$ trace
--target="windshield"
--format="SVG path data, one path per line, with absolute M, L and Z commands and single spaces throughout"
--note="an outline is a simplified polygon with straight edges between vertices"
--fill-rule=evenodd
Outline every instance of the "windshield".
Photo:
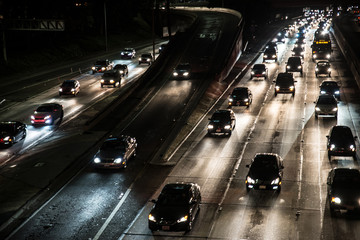
M 158 201 L 157 203 L 161 205 L 184 205 L 189 203 L 189 197 L 187 191 L 186 191 L 183 189 L 168 189 L 165 193 L 161 193 L 158 199 Z
M 213 122 L 214 120 L 217 121 L 215 120 L 220 121 L 230 121 L 230 117 L 229 114 L 223 113 L 219 113 L 215 112 L 212 117 Z
M 251 168 L 258 169 L 266 169 L 270 171 L 274 170 L 278 170 L 278 166 L 277 164 L 276 157 L 274 156 L 256 156 L 252 165 Z
M 98 61 L 94 64 L 97 65 L 106 65 L 106 61 Z
M 53 110 L 53 106 L 39 106 L 36 111 L 39 112 L 52 112 Z
M 333 187 L 344 189 L 360 189 L 360 176 L 357 174 L 352 174 L 350 173 L 344 176 L 336 176 L 334 179 L 333 183 Z
M 237 89 L 233 91 L 232 96 L 235 97 L 239 97 L 244 96 L 242 97 L 247 97 L 247 89 L 243 88 L 241 89 Z
M 337 102 L 335 98 L 333 97 L 319 97 L 318 102 L 318 104 L 337 104 Z
M 62 87 L 73 87 L 74 85 L 74 81 L 64 81 L 62 85 Z
M 11 132 L 13 129 L 13 125 L 11 124 L 1 124 L 0 127 L 0 132 Z
M 110 141 L 105 141 L 101 147 L 101 150 L 125 150 L 125 143 L 123 141 L 117 140 L 114 140 Z

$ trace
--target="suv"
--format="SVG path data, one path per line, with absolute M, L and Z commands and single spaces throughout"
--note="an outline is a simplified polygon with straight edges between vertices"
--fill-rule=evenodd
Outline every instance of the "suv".
M 223 110 L 218 110 L 214 112 L 211 118 L 209 118 L 210 121 L 207 128 L 209 136 L 210 135 L 231 135 L 232 131 L 235 127 L 236 121 L 235 117 L 235 113 L 230 109 L 227 109 Z
M 252 102 L 252 94 L 249 88 L 245 87 L 237 87 L 236 89 L 235 87 L 229 97 L 228 101 L 228 105 L 231 106 L 247 106 L 248 109 Z
M 275 48 L 271 47 L 267 48 L 266 48 L 263 55 L 263 62 L 269 61 L 270 60 L 274 60 L 276 63 L 277 59 L 277 53 Z
M 169 183 L 164 186 L 157 200 L 150 200 L 155 204 L 148 216 L 148 226 L 151 231 L 161 230 L 166 231 L 189 231 L 192 229 L 194 221 L 199 212 L 201 203 L 201 194 L 199 185 L 195 183 L 179 183 Z
M 278 93 L 290 93 L 294 98 L 295 92 L 295 82 L 292 73 L 279 73 L 276 79 L 275 84 L 275 95 L 276 97 Z
M 153 57 L 151 53 L 145 53 L 144 55 L 143 53 L 139 59 L 139 65 L 143 63 L 147 63 L 149 65 L 152 63 L 153 59 Z
M 264 79 L 266 79 L 268 75 L 268 71 L 265 65 L 266 64 L 255 64 L 251 70 L 251 75 L 250 79 L 252 79 L 254 77 L 264 77 Z
M 102 89 L 104 85 L 112 85 L 115 89 L 117 82 L 119 87 L 120 86 L 121 80 L 121 75 L 118 70 L 111 70 L 104 72 L 104 73 L 101 80 L 100 81 L 101 87 Z
M 107 60 L 100 60 L 96 61 L 93 67 L 92 68 L 92 74 L 95 74 L 97 72 L 104 72 L 108 70 L 111 70 L 112 69 L 114 64 L 113 62 L 106 59 Z
M 246 188 L 248 192 L 252 189 L 267 190 L 265 189 L 271 190 L 275 190 L 279 192 L 281 191 L 281 183 L 283 175 L 283 159 L 279 155 L 272 153 L 258 153 L 252 160 L 250 165 L 245 166 L 250 169 L 246 177 Z
M 315 109 L 315 118 L 318 118 L 319 115 L 324 116 L 332 116 L 336 118 L 337 118 L 337 114 L 338 110 L 337 105 L 337 101 L 333 95 L 331 94 L 322 94 L 321 96 L 320 94 L 316 102 Z
M 355 161 L 357 159 L 356 150 L 356 146 L 355 139 L 357 139 L 357 136 L 353 136 L 352 132 L 350 128 L 346 126 L 336 125 L 338 126 L 333 126 L 328 136 L 326 136 L 328 140 L 327 143 L 328 155 L 328 159 L 331 160 L 331 156 L 352 156 Z
M 303 73 L 302 62 L 300 57 L 289 57 L 288 61 L 286 63 L 286 72 L 300 72 L 301 76 Z
M 335 168 L 330 170 L 327 180 L 327 191 L 330 209 L 331 216 L 335 216 L 335 211 L 340 210 L 345 210 L 349 211 L 356 210 L 360 210 L 358 199 L 360 199 L 360 172 L 358 169 L 346 168 Z

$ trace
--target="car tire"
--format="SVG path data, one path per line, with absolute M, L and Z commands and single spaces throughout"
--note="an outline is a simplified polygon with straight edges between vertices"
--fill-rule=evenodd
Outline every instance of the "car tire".
M 27 133 L 26 129 L 23 134 L 22 139 L 25 139 L 27 134 Z
M 141 63 L 142 62 L 139 62 L 139 66 Z
M 186 228 L 186 232 L 190 232 L 192 230 L 193 226 L 193 220 L 191 214 L 189 216 L 189 222 Z
M 318 74 L 314 74 L 316 75 L 317 78 L 318 76 Z
M 250 188 L 246 186 L 246 189 L 247 193 L 250 192 L 251 189 Z
M 103 84 L 101 84 L 101 88 L 103 88 Z
M 336 212 L 334 208 L 330 206 L 330 213 L 331 217 L 335 217 L 336 216 Z
M 114 83 L 113 86 L 113 88 L 116 88 L 116 83 Z
M 331 155 L 332 154 L 328 153 L 328 160 L 331 161 Z
M 293 92 L 292 95 L 293 98 L 295 96 L 295 92 Z
M 318 119 L 318 115 L 316 113 L 315 115 L 315 119 Z
M 356 161 L 357 161 L 357 155 L 355 153 L 353 156 L 353 160 Z
M 281 191 L 281 186 L 278 186 L 278 189 L 276 189 L 276 193 L 280 193 Z
M 276 98 L 277 94 L 276 91 L 274 95 L 275 95 Z

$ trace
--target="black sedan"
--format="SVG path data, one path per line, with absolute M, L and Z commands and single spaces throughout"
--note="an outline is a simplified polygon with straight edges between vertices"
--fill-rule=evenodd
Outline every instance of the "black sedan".
M 352 156 L 355 161 L 357 159 L 356 150 L 356 146 L 355 139 L 357 139 L 357 136 L 353 136 L 352 132 L 350 128 L 346 126 L 336 125 L 338 126 L 333 126 L 328 136 L 326 136 L 328 140 L 327 143 L 328 155 L 328 159 L 331 160 L 331 156 Z
M 136 155 L 136 151 L 137 143 L 135 138 L 128 136 L 122 135 L 118 137 L 110 137 L 104 141 L 102 145 L 98 151 L 95 155 L 93 161 L 95 167 L 102 168 L 126 168 L 128 160 Z
M 318 77 L 320 75 L 326 75 L 330 77 L 331 77 L 331 70 L 329 61 L 319 61 L 316 63 L 315 72 L 316 77 Z
M 248 109 L 252 102 L 252 94 L 249 88 L 245 87 L 237 87 L 236 89 L 235 87 L 229 97 L 228 101 L 228 105 L 231 107 L 232 106 L 247 106 Z
M 223 110 L 218 110 L 214 112 L 211 118 L 209 118 L 210 121 L 207 128 L 209 136 L 210 135 L 228 135 L 230 136 L 234 128 L 236 123 L 235 114 L 231 109 L 225 109 Z
M 360 201 L 359 203 L 360 195 L 360 172 L 358 169 L 344 168 L 335 168 L 329 171 L 327 182 L 327 191 L 330 209 L 331 216 L 335 216 L 336 211 L 344 210 L 347 211 L 360 211 Z
M 6 122 L 0 122 L 0 145 L 6 145 L 10 146 L 15 143 L 26 137 L 26 126 L 24 123 L 16 121 L 10 121 Z
M 340 99 L 340 88 L 336 81 L 330 80 L 325 80 L 321 83 L 320 88 L 320 94 L 328 94 L 332 95 L 338 99 L 339 101 Z
M 283 175 L 283 162 L 282 158 L 278 155 L 273 153 L 258 153 L 252 160 L 250 165 L 246 165 L 249 169 L 245 182 L 247 191 L 250 191 L 251 189 L 266 190 L 275 190 L 280 192 L 281 188 L 281 183 Z
M 59 96 L 65 95 L 69 95 L 76 96 L 80 91 L 80 85 L 79 81 L 75 80 L 65 80 L 62 84 L 59 89 Z
M 250 79 L 254 78 L 252 77 L 258 77 L 256 78 L 263 77 L 265 79 L 267 78 L 268 74 L 268 70 L 265 65 L 266 64 L 255 64 L 251 70 L 251 75 Z
M 179 63 L 181 64 L 177 65 L 172 74 L 173 78 L 181 78 L 186 79 L 190 78 L 191 69 L 191 65 L 188 63 Z
M 201 199 L 200 187 L 195 183 L 169 183 L 164 186 L 157 200 L 150 200 L 155 204 L 148 217 L 149 230 L 154 231 L 159 230 L 168 231 L 189 231 L 193 228 L 193 223 L 200 209 Z

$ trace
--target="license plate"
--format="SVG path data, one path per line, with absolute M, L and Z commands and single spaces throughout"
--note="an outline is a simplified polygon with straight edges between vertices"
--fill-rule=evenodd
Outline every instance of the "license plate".
M 221 129 L 217 129 L 216 132 L 221 132 Z
M 259 189 L 266 189 L 266 186 L 265 185 L 261 185 L 260 184 Z
M 170 226 L 162 226 L 162 230 L 170 230 Z
M 346 209 L 349 210 L 354 210 L 355 209 L 354 206 L 346 206 Z

